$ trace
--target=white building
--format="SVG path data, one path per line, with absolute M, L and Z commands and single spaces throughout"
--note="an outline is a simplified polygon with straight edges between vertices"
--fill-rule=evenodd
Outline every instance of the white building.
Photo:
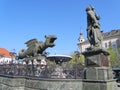
M 120 30 L 112 30 L 112 31 L 104 33 L 105 32 L 101 32 L 103 36 L 103 40 L 102 44 L 103 48 L 107 48 L 111 46 L 112 46 L 112 48 L 116 50 L 119 46 L 120 48 Z M 86 41 L 81 33 L 80 34 L 78 41 L 78 45 L 80 52 L 82 52 L 86 51 L 86 50 L 90 45 L 87 39 Z
M 4 48 L 0 48 L 0 64 L 8 64 L 15 60 L 15 56 L 7 50 Z

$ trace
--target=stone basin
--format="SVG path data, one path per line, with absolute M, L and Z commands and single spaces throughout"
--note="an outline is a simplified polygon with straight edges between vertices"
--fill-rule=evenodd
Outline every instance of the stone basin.
M 57 64 L 61 64 L 63 62 L 67 62 L 71 60 L 73 58 L 71 56 L 67 55 L 51 55 L 47 56 L 47 59 L 56 63 Z

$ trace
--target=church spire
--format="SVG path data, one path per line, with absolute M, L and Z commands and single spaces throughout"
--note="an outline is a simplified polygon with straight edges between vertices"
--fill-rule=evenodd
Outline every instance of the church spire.
M 78 43 L 81 43 L 85 41 L 85 40 L 82 33 L 80 31 L 80 35 L 78 39 Z
M 81 45 L 85 40 L 81 31 L 80 30 L 80 35 L 78 39 L 78 48 L 81 54 L 82 50 L 82 45 Z

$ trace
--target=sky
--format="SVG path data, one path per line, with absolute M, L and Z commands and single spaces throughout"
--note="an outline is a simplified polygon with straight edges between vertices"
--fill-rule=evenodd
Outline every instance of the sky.
M 97 14 L 101 16 L 100 20 L 101 28 L 104 32 L 108 32 L 112 30 L 120 29 L 120 5 L 120 0 L 0 0 L 0 46 L 1 48 L 5 48 L 10 51 L 16 50 L 14 51 L 17 53 L 22 49 L 27 49 L 27 47 L 24 43 L 29 40 L 33 38 L 37 38 L 39 42 L 40 41 L 45 41 L 44 35 L 56 35 L 58 39 L 55 42 L 56 46 L 52 48 L 47 48 L 49 49 L 45 50 L 51 54 L 70 54 L 75 51 L 79 49 L 77 45 L 80 32 L 82 32 L 86 40 L 87 38 L 86 31 L 87 25 L 87 21 L 85 9 L 90 5 L 93 5 Z

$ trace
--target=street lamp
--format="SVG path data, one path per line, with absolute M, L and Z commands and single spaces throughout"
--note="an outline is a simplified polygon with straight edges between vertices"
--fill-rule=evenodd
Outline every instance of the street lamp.
M 75 53 L 75 60 L 76 64 L 74 65 L 76 65 L 75 70 L 75 80 L 77 77 L 77 64 L 78 60 L 77 62 L 78 58 L 79 60 L 80 52 L 78 51 L 73 52 Z

